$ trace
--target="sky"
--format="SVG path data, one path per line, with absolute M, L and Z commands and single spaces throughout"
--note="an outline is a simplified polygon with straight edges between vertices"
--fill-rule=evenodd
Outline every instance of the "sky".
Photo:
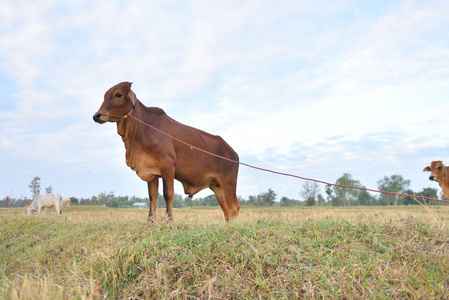
M 422 170 L 435 159 L 449 164 L 449 134 L 447 116 L 449 109 L 449 1 L 300 1 L 177 1 L 151 1 L 141 0 L 119 1 L 4 1 L 0 12 L 0 185 L 0 197 L 31 197 L 29 185 L 35 176 L 41 177 L 42 190 L 50 186 L 65 197 L 85 198 L 111 191 L 118 195 L 147 197 L 147 185 L 125 164 L 125 148 L 114 123 L 98 124 L 91 118 L 103 102 L 104 92 L 121 81 L 133 81 L 133 90 L 143 105 L 161 107 L 170 116 L 180 122 L 223 137 L 239 155 L 241 162 L 264 168 L 333 183 L 346 172 L 367 188 L 376 189 L 378 180 L 396 173 L 411 181 L 410 188 L 416 192 L 428 187 L 439 188 Z M 237 193 L 243 198 L 273 189 L 278 196 L 299 199 L 305 181 L 240 166 Z M 196 196 L 203 197 L 213 193 L 206 189 Z M 182 194 L 182 186 L 177 182 L 174 192 Z M 319 185 L 323 196 L 325 186 Z

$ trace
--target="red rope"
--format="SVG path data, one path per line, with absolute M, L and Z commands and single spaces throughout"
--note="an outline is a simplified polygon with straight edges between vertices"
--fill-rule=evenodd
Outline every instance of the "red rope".
M 189 146 L 192 151 L 194 149 L 215 157 L 255 169 L 280 175 L 292 177 L 306 181 L 310 181 L 333 186 L 340 187 L 355 189 L 363 190 L 371 192 L 389 194 L 399 196 L 416 198 L 444 202 L 449 203 L 449 200 L 445 200 L 432 198 L 424 196 L 420 196 L 397 193 L 385 191 L 381 191 L 362 187 L 351 186 L 329 183 L 324 181 L 303 177 L 296 175 L 271 170 L 262 168 L 227 158 L 205 150 L 192 145 L 186 142 L 168 134 L 164 132 L 159 129 L 154 127 L 131 115 L 132 109 L 129 113 L 122 117 L 109 115 L 108 116 L 123 118 L 126 118 L 126 116 L 129 116 L 135 120 L 146 126 L 183 144 Z

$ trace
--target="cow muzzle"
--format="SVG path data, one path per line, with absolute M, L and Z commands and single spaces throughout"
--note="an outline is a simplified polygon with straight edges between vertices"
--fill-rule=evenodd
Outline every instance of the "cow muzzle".
M 106 122 L 100 119 L 101 115 L 101 113 L 98 113 L 98 112 L 93 115 L 93 120 L 98 123 L 102 124 Z
M 430 177 L 429 175 L 429 180 L 433 181 L 437 181 L 436 177 L 432 175 Z

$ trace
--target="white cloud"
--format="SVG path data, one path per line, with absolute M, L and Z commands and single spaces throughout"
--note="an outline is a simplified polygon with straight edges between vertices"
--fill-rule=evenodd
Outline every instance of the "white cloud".
M 433 157 L 445 158 L 448 138 L 445 117 L 447 109 L 449 66 L 447 4 L 431 1 L 425 2 L 403 1 L 391 4 L 377 3 L 371 5 L 345 1 L 315 3 L 288 1 L 281 5 L 264 2 L 181 2 L 159 3 L 132 1 L 122 3 L 75 1 L 30 3 L 26 0 L 3 3 L 0 13 L 0 78 L 8 87 L 7 93 L 0 97 L 2 112 L 0 140 L 2 156 L 14 154 L 18 165 L 16 177 L 38 175 L 47 167 L 70 176 L 72 182 L 97 182 L 101 188 L 109 184 L 120 193 L 145 193 L 145 186 L 124 163 L 124 148 L 113 124 L 100 126 L 92 121 L 92 116 L 102 103 L 104 91 L 119 81 L 134 81 L 133 88 L 140 100 L 149 106 L 160 106 L 177 120 L 224 137 L 244 159 L 278 169 L 333 180 L 344 172 L 353 172 L 354 178 L 374 184 L 379 177 L 397 170 L 408 174 Z M 273 188 L 294 197 L 289 181 L 242 170 L 239 189 L 243 195 Z M 89 196 L 98 189 L 96 185 L 73 189 L 66 183 L 61 183 L 72 195 Z M 411 181 L 421 182 L 417 173 Z M 12 188 L 3 188 L 0 197 Z M 17 186 L 10 180 L 7 185 Z

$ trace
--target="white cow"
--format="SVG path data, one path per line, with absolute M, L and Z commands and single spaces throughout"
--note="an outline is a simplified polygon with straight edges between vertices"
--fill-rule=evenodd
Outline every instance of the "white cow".
M 61 212 L 60 207 L 61 209 L 62 203 L 62 197 L 60 194 L 54 193 L 49 193 L 51 194 L 37 195 L 35 196 L 33 200 L 28 207 L 27 210 L 28 215 L 32 215 L 33 213 L 37 211 L 38 216 L 39 215 L 42 208 L 49 208 L 54 206 L 58 214 L 58 216 Z

